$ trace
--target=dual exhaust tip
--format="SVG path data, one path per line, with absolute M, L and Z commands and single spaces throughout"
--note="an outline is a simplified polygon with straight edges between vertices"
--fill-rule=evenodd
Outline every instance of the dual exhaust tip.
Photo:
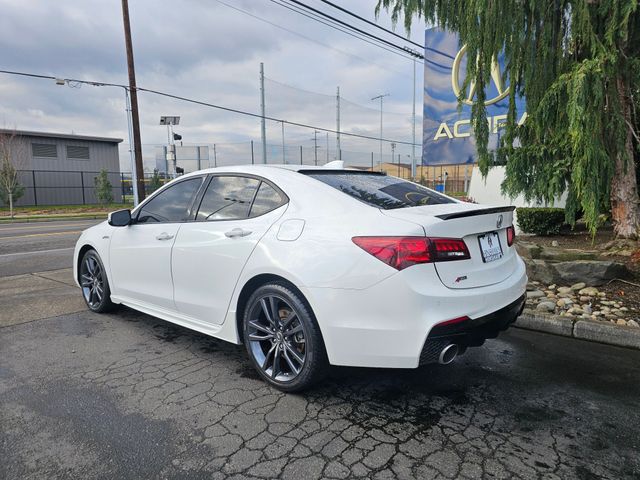
M 438 359 L 438 363 L 443 365 L 450 364 L 455 359 L 459 352 L 459 346 L 456 344 L 449 344 L 443 348 L 439 355 Z

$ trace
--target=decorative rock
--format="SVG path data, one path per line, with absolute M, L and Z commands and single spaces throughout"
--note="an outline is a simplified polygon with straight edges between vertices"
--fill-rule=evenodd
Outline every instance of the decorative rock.
M 626 322 L 627 326 L 638 328 L 640 328 L 640 325 L 634 320 L 629 320 L 627 321 Z
M 599 294 L 599 291 L 594 287 L 584 287 L 586 288 L 581 288 L 578 293 L 581 295 L 590 296 L 595 296 Z
M 551 312 L 555 310 L 555 304 L 556 303 L 544 301 L 546 302 L 540 302 L 536 307 L 537 310 Z
M 563 294 L 567 294 L 572 292 L 572 291 L 571 287 L 560 287 L 557 289 L 558 293 Z
M 574 284 L 570 287 L 572 291 L 577 291 L 581 290 L 586 287 L 586 284 L 583 282 L 579 282 Z
M 621 325 L 625 325 L 628 323 L 623 319 L 618 319 L 616 322 L 616 324 Z
M 626 307 L 622 306 L 621 308 L 620 306 L 620 311 L 625 312 L 627 312 L 629 309 Z
M 545 296 L 543 292 L 540 290 L 533 290 L 527 292 L 527 298 L 536 298 Z
M 550 290 L 555 290 L 557 288 L 556 284 L 551 284 L 553 285 L 549 285 L 548 288 Z
M 587 296 L 580 296 L 579 299 L 582 302 L 587 302 L 587 303 L 591 301 L 591 297 Z
M 557 296 L 557 297 L 562 298 L 571 298 L 574 296 L 569 293 L 559 293 Z
M 593 311 L 591 305 L 587 304 L 582 306 L 583 311 L 587 314 L 591 314 Z
M 562 308 L 567 307 L 567 308 L 571 306 L 573 303 L 574 302 L 570 299 L 566 298 L 562 298 L 558 300 L 556 304 L 557 306 Z
M 597 310 L 592 313 L 592 316 L 597 317 L 602 316 L 603 314 L 603 312 Z
M 598 294 L 598 298 L 599 297 L 603 298 L 606 297 L 606 293 L 604 292 L 598 292 L 597 296 Z

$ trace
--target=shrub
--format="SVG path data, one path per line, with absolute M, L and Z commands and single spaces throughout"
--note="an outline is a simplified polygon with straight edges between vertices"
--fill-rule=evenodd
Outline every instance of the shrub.
M 100 171 L 97 177 L 94 178 L 95 190 L 96 198 L 100 204 L 105 205 L 113 202 L 112 185 L 109 180 L 107 171 L 104 169 Z
M 565 211 L 561 208 L 555 208 L 545 207 L 543 208 L 517 208 L 517 222 L 518 226 L 522 232 L 540 235 L 555 235 L 559 233 L 562 226 L 565 225 Z

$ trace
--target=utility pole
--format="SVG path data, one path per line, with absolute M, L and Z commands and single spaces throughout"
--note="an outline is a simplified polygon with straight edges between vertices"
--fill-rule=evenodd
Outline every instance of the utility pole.
M 214 160 L 214 167 L 217 167 L 217 159 L 216 144 L 213 144 Z
M 326 132 L 326 163 L 330 162 L 329 161 L 329 134 L 330 133 Z
M 138 109 L 137 92 L 132 42 L 129 15 L 128 0 L 122 0 L 123 21 L 127 59 L 131 108 L 133 138 L 134 146 L 135 164 L 136 176 L 135 174 L 138 196 L 138 200 L 141 201 L 145 199 L 144 173 L 141 147 L 140 130 L 140 126 Z
M 266 130 L 265 110 L 265 100 L 264 77 L 264 66 L 262 62 L 260 64 L 260 84 L 261 106 L 261 129 L 262 151 L 262 163 L 265 164 L 267 163 Z
M 396 144 L 395 142 L 391 142 L 391 165 L 393 164 L 395 157 L 395 150 Z M 400 166 L 398 162 L 398 176 L 400 176 Z
M 411 176 L 415 181 L 416 173 L 416 151 L 415 153 L 416 145 L 416 82 L 416 59 L 414 55 L 413 62 L 413 93 L 412 112 L 413 134 L 412 151 L 411 172 Z
M 341 160 L 341 156 L 340 133 L 340 88 L 338 85 L 337 89 L 336 102 L 336 129 L 337 133 L 336 140 L 336 146 L 337 150 L 336 154 L 337 156 L 337 160 Z
M 250 141 L 251 149 L 251 160 L 252 166 L 255 162 L 254 157 L 254 144 L 253 140 Z
M 383 98 L 391 95 L 387 93 L 388 94 L 382 94 L 370 99 L 373 101 L 380 99 L 380 129 L 379 160 L 379 169 L 382 170 L 382 165 L 383 135 Z
M 286 164 L 285 149 L 285 136 L 284 121 L 281 122 L 282 136 L 282 158 L 283 164 Z
M 318 130 L 314 130 L 314 139 L 313 137 L 314 143 L 314 161 L 316 166 L 318 165 L 318 161 L 317 150 L 319 148 L 317 144 L 317 134 L 319 133 Z

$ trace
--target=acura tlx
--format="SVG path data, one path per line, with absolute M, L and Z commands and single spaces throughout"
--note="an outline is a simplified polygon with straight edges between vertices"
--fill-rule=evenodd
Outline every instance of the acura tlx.
M 90 311 L 107 312 L 120 304 L 211 336 L 246 346 L 249 358 L 264 380 L 282 391 L 299 391 L 322 379 L 330 365 L 395 368 L 413 368 L 430 363 L 448 364 L 469 347 L 479 346 L 509 326 L 523 310 L 527 278 L 524 264 L 514 247 L 513 207 L 490 207 L 461 202 L 420 185 L 381 173 L 344 169 L 340 163 L 317 167 L 282 165 L 242 166 L 202 170 L 174 179 L 132 210 L 112 212 L 107 221 L 83 231 L 74 251 L 74 275 Z

